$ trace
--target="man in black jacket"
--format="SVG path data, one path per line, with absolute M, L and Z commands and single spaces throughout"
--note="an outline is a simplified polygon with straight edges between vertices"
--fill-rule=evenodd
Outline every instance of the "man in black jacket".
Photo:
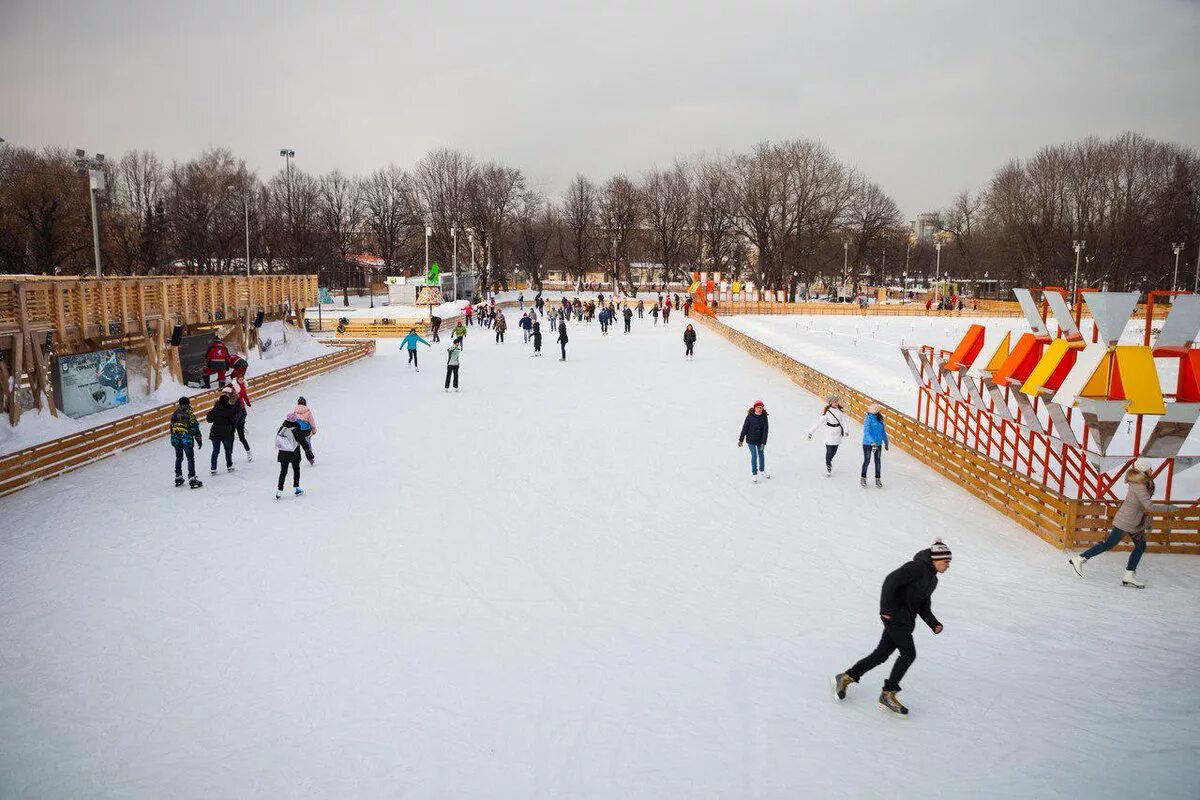
M 564 321 L 559 323 L 558 332 L 559 335 L 557 340 L 560 345 L 562 354 L 560 361 L 566 361 L 566 345 L 568 341 L 568 337 L 567 328 Z
M 865 673 L 882 664 L 896 651 L 900 653 L 888 678 L 884 683 L 879 702 L 881 708 L 905 716 L 909 710 L 896 698 L 902 678 L 917 656 L 913 636 L 916 616 L 920 617 L 937 635 L 944 629 L 932 612 L 930 598 L 938 583 L 938 574 L 948 569 L 951 559 L 951 550 L 939 538 L 928 548 L 917 553 L 912 560 L 889 574 L 883 583 L 880 602 L 880 615 L 885 630 L 875 651 L 833 678 L 833 690 L 838 701 L 844 699 L 849 685 L 858 682 Z

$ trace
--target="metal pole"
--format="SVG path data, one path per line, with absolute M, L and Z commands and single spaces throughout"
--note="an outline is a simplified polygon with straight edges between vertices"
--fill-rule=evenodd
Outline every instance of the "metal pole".
M 429 268 L 429 238 L 431 234 L 431 227 L 427 225 L 425 229 L 425 273 L 426 281 L 428 280 Z
M 91 187 L 90 182 L 91 180 L 89 175 L 89 191 L 92 219 L 94 252 L 96 275 L 97 280 L 102 277 L 102 270 L 100 244 L 98 224 L 96 193 L 96 189 Z
M 451 228 L 453 244 L 452 264 L 453 278 L 453 300 L 458 301 L 457 278 L 457 238 L 456 240 L 457 230 L 456 226 Z
M 1076 253 L 1076 261 L 1074 278 L 1072 288 L 1072 296 L 1078 292 L 1078 278 L 1080 266 L 1081 254 L 1082 251 L 1085 246 L 1085 242 L 1081 240 L 1077 240 L 1073 242 L 1073 246 Z
M 1183 245 L 1179 243 L 1173 243 L 1173 249 L 1175 257 L 1175 264 L 1172 288 L 1173 292 L 1177 290 L 1180 255 L 1183 248 Z
M 249 208 L 248 204 L 249 196 L 248 192 L 243 194 L 244 206 L 245 238 L 246 271 L 247 283 L 247 313 L 244 342 L 248 348 L 249 344 L 249 339 L 250 317 L 252 310 L 253 293 L 251 287 L 250 252 Z
M 942 242 L 939 241 L 935 243 L 936 254 L 935 279 L 935 305 L 940 304 L 940 252 L 942 248 Z

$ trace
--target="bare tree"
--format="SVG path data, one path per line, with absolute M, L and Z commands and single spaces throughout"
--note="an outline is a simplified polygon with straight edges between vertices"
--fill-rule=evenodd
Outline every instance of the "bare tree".
M 696 267 L 704 267 L 712 271 L 725 270 L 730 259 L 729 250 L 736 233 L 734 222 L 732 184 L 726 164 L 722 162 L 702 161 L 696 169 L 694 205 L 696 218 L 695 226 L 699 239 L 696 250 Z
M 348 264 L 350 253 L 359 251 L 365 208 L 361 183 L 358 178 L 345 176 L 340 171 L 334 170 L 320 178 L 318 186 L 318 214 L 323 235 L 336 259 L 336 266 L 341 272 L 345 303 L 348 295 Z
M 387 274 L 397 274 L 400 270 L 401 254 L 411 242 L 424 235 L 419 215 L 419 209 L 411 179 L 402 169 L 393 164 L 375 171 L 362 181 L 363 216 L 369 248 L 383 260 Z
M 610 246 L 600 250 L 608 256 L 610 279 L 617 282 L 624 280 L 626 286 L 631 286 L 629 275 L 629 257 L 633 242 L 642 221 L 642 199 L 632 181 L 623 174 L 609 179 L 599 192 L 597 205 L 599 232 Z
M 479 270 L 482 286 L 486 288 L 494 284 L 506 289 L 511 271 L 505 245 L 515 211 L 525 192 L 525 180 L 520 170 L 495 163 L 489 163 L 475 169 L 468 181 L 467 188 L 465 217 L 486 248 L 490 242 L 493 258 L 490 265 L 485 257 Z
M 591 265 L 597 233 L 598 201 L 597 191 L 593 183 L 583 175 L 577 175 L 572 181 L 564 198 L 562 219 L 563 225 L 563 235 L 560 240 L 563 258 L 575 278 L 581 281 Z
M 651 251 L 664 269 L 664 280 L 669 281 L 681 278 L 684 273 L 682 266 L 685 255 L 688 251 L 690 227 L 695 217 L 691 176 L 689 169 L 685 164 L 678 162 L 669 170 L 651 170 L 642 181 L 642 193 L 647 223 L 653 244 Z

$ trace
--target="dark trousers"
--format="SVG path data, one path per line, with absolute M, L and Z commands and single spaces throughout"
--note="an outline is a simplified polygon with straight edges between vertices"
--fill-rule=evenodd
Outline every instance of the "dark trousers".
M 1090 548 L 1081 555 L 1085 558 L 1090 559 L 1116 546 L 1127 533 L 1119 528 L 1114 527 L 1106 539 Z M 1135 572 L 1146 547 L 1146 537 L 1141 534 L 1129 534 L 1133 542 L 1133 548 L 1127 563 L 1127 570 Z
M 285 456 L 286 459 L 280 463 L 280 473 L 278 479 L 277 490 L 282 491 L 284 487 L 286 476 L 290 466 L 293 474 L 293 486 L 298 488 L 300 477 L 300 450 L 293 450 L 289 456 Z
M 825 462 L 827 467 L 831 467 L 833 459 L 839 449 L 839 445 L 830 445 L 828 443 L 825 447 Z
M 439 327 L 434 327 L 432 331 L 433 335 L 432 342 L 440 342 Z
M 913 627 L 885 623 L 883 633 L 879 643 L 874 651 L 851 667 L 846 673 L 856 681 L 860 680 L 865 673 L 882 664 L 898 649 L 899 654 L 889 676 L 883 685 L 883 691 L 900 691 L 900 682 L 917 656 L 913 636 Z
M 193 445 L 180 443 L 173 445 L 175 453 L 175 476 L 182 476 L 182 463 L 185 456 L 188 464 L 188 477 L 192 478 L 196 477 L 194 451 Z
M 861 478 L 867 478 L 868 465 L 873 455 L 874 461 L 875 479 L 881 478 L 881 467 L 880 454 L 881 446 L 864 444 L 863 449 L 864 458 L 861 470 Z
M 235 424 L 235 432 L 246 452 L 250 452 L 250 447 L 245 434 L 245 419 Z
M 538 338 L 534 338 L 534 349 L 535 353 L 541 353 L 541 346 L 542 342 L 540 337 L 536 337 Z
M 686 342 L 685 344 L 686 350 L 685 355 L 689 356 L 693 355 L 694 346 L 694 342 Z
M 314 460 L 314 456 L 309 439 L 310 433 L 297 428 L 293 430 L 293 436 L 302 449 L 306 457 L 310 462 Z
M 408 362 L 414 365 L 419 367 L 418 357 L 416 348 L 408 349 Z
M 453 377 L 453 385 L 456 390 L 459 386 L 459 365 L 447 365 L 447 369 L 445 381 L 445 388 L 450 388 L 451 384 L 451 380 Z
M 631 332 L 631 318 L 626 318 L 624 325 L 624 330 L 626 333 Z
M 216 470 L 221 449 L 223 446 L 225 451 L 225 459 L 227 467 L 232 465 L 232 447 L 234 439 L 233 431 L 226 437 L 219 439 L 210 438 L 210 444 L 212 449 L 210 470 Z
M 472 326 L 473 324 L 472 319 L 472 315 L 466 315 L 465 318 L 465 322 L 466 326 Z
M 497 329 L 495 334 L 497 343 L 503 343 L 504 339 L 504 330 Z
M 562 360 L 566 360 L 566 342 L 560 342 L 561 354 Z

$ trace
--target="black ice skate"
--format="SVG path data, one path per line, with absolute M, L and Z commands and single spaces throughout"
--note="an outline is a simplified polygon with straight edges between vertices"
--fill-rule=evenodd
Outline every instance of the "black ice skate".
M 908 710 L 897 698 L 897 691 L 881 691 L 878 703 L 881 710 L 888 711 L 901 716 L 907 716 Z
M 882 482 L 880 478 L 876 478 L 875 480 L 875 484 L 877 488 L 883 488 L 883 486 Z
M 840 673 L 832 678 L 832 685 L 834 696 L 839 701 L 844 700 L 848 686 L 856 682 L 847 673 Z
M 189 481 L 189 487 L 193 489 L 202 488 L 203 484 L 198 478 L 192 477 Z
M 185 479 L 181 476 L 176 476 L 174 484 L 177 488 L 185 484 Z

